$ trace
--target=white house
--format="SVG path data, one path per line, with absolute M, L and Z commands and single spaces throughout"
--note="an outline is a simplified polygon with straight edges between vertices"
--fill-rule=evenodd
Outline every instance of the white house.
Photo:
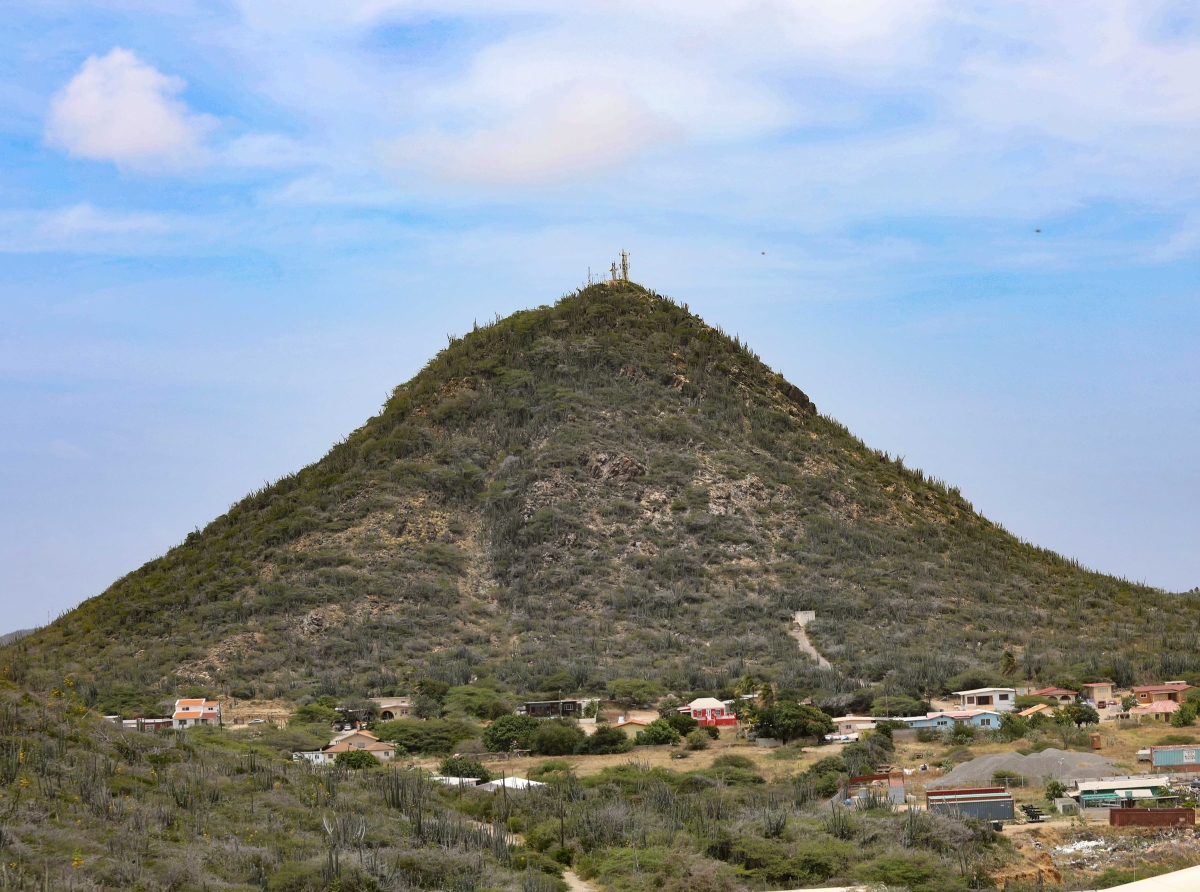
M 221 708 L 219 701 L 209 701 L 203 698 L 177 699 L 172 717 L 172 728 L 179 729 L 201 725 L 214 725 L 218 726 L 222 725 Z
M 994 688 L 991 687 L 954 692 L 959 699 L 960 710 L 986 709 L 998 712 L 1012 712 L 1015 706 L 1016 692 L 1015 688 Z

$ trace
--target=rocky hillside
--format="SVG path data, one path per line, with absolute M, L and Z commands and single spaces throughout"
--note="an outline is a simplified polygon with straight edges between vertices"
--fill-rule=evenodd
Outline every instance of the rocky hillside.
M 178 546 L 0 655 L 0 665 L 11 679 L 47 689 L 68 672 L 100 708 L 134 710 L 185 685 L 227 695 L 286 698 L 404 692 L 422 677 L 457 685 L 476 679 L 515 693 L 597 690 L 616 677 L 645 678 L 678 692 L 718 691 L 749 672 L 787 689 L 835 693 L 881 679 L 898 693 L 927 694 L 963 671 L 1005 669 L 1016 677 L 1111 676 L 1119 680 L 1196 672 L 1198 598 L 1163 593 L 1093 572 L 1021 541 L 977 514 L 959 492 L 861 443 L 737 340 L 709 326 L 682 306 L 633 284 L 605 284 L 486 325 L 453 342 L 389 399 L 382 411 L 311 466 L 249 496 Z M 809 636 L 835 668 L 820 670 L 787 633 L 796 609 L 818 611 Z

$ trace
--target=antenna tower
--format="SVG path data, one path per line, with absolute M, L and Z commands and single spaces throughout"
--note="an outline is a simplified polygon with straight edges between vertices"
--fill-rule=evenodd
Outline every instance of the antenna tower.
M 629 264 L 628 253 L 622 249 L 621 256 L 621 276 L 623 281 L 628 282 L 629 280 Z

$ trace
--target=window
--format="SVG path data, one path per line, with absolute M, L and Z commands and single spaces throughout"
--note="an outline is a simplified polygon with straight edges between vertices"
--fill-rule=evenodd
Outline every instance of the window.
M 1006 701 L 1009 699 L 1009 695 L 1005 693 L 1006 694 L 1000 694 L 998 695 L 998 699 L 1002 701 Z
M 990 726 L 991 722 L 991 720 L 987 718 L 981 719 L 980 725 L 984 726 Z

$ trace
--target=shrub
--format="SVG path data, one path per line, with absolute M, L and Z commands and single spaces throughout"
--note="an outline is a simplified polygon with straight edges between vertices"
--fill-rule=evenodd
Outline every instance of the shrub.
M 940 730 L 930 727 L 922 727 L 917 730 L 917 741 L 924 743 L 939 742 L 942 737 Z
M 1178 728 L 1187 727 L 1195 724 L 1197 716 L 1197 706 L 1195 702 L 1189 700 L 1185 702 L 1171 715 L 1170 722 L 1172 726 Z
M 380 764 L 378 759 L 371 753 L 365 750 L 355 749 L 339 753 L 336 758 L 336 764 L 357 770 L 373 768 Z
M 542 720 L 534 732 L 531 741 L 531 748 L 537 755 L 568 755 L 574 753 L 585 737 L 584 732 L 572 721 L 564 719 Z
M 650 723 L 641 731 L 637 735 L 634 741 L 635 745 L 655 745 L 674 744 L 679 741 L 680 735 L 672 726 L 662 719 L 656 719 Z
M 331 724 L 342 716 L 335 709 L 316 703 L 312 703 L 299 707 L 289 720 L 289 725 L 299 725 L 320 723 Z
M 720 729 L 714 725 L 702 726 L 702 730 L 713 740 L 718 740 L 720 737 Z
M 1000 769 L 993 772 L 991 779 L 993 786 L 1023 786 L 1026 782 L 1026 778 L 1019 773 L 1004 769 Z
M 539 720 L 528 716 L 505 715 L 498 718 L 482 732 L 482 742 L 490 752 L 504 752 L 513 749 L 530 749 L 534 732 L 538 729 Z
M 495 719 L 511 713 L 511 705 L 495 691 L 489 688 L 473 686 L 451 687 L 445 695 L 444 705 L 449 710 L 469 715 L 482 720 Z
M 686 736 L 699 727 L 699 722 L 690 716 L 678 712 L 674 712 L 663 717 L 664 720 L 682 736 Z
M 656 699 L 662 692 L 661 686 L 655 682 L 638 679 L 623 678 L 610 681 L 607 686 L 607 690 L 612 698 L 623 705 L 630 707 L 644 705 Z
M 724 754 L 713 759 L 712 767 L 717 768 L 728 768 L 748 770 L 753 770 L 756 766 L 752 760 L 745 756 L 737 754 Z
M 686 741 L 689 750 L 706 750 L 710 743 L 710 737 L 698 728 L 686 735 Z
M 453 751 L 457 743 L 475 736 L 475 729 L 465 722 L 454 720 L 427 720 L 402 719 L 391 721 L 372 723 L 370 727 L 373 733 L 381 739 L 393 742 L 408 752 L 413 753 L 443 755 Z
M 968 744 L 974 741 L 976 737 L 976 728 L 964 722 L 957 722 L 950 731 L 949 740 L 950 744 L 959 745 Z
M 473 778 L 486 782 L 492 779 L 490 771 L 478 761 L 465 756 L 459 755 L 444 759 L 439 766 L 441 774 L 448 777 Z
M 628 752 L 634 745 L 623 730 L 612 726 L 600 725 L 591 736 L 585 738 L 578 746 L 577 752 L 581 754 L 596 755 Z

